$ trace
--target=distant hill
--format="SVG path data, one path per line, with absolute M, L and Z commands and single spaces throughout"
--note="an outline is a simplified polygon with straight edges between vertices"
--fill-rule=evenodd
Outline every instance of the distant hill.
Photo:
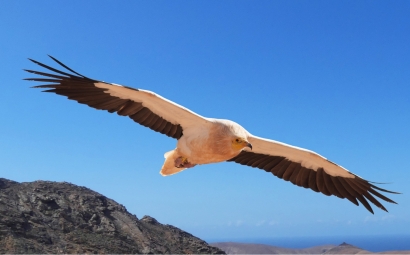
M 302 249 L 293 249 L 261 244 L 240 243 L 232 242 L 219 242 L 217 243 L 210 243 L 210 245 L 217 247 L 224 251 L 228 254 L 374 254 L 374 253 L 362 249 L 346 243 L 343 243 L 337 246 L 335 245 L 325 245 Z M 387 252 L 381 252 L 376 254 L 410 254 L 410 251 L 389 251 Z
M 0 253 L 117 253 L 162 253 L 185 254 L 189 253 L 224 254 L 222 250 L 211 246 L 197 237 L 170 225 L 163 225 L 150 216 L 144 216 L 141 220 L 129 213 L 124 206 L 102 195 L 87 188 L 64 182 L 53 182 L 41 181 L 20 183 L 0 178 Z
M 322 254 L 337 246 L 333 245 L 326 245 L 303 249 L 296 249 L 284 248 L 275 246 L 260 244 L 241 243 L 231 242 L 220 242 L 216 243 L 210 243 L 210 245 L 217 247 L 224 251 L 228 254 Z
M 345 243 L 343 243 L 325 252 L 324 254 L 366 254 L 373 253 L 368 251 L 367 251 L 352 245 Z

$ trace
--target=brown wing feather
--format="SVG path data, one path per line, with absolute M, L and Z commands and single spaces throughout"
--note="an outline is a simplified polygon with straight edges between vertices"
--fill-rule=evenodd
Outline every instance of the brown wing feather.
M 178 139 L 183 135 L 183 128 L 179 125 L 173 124 L 160 116 L 154 113 L 148 108 L 143 106 L 141 102 L 136 102 L 132 100 L 119 98 L 106 93 L 106 89 L 96 87 L 93 83 L 103 82 L 88 78 L 74 71 L 50 56 L 56 62 L 74 74 L 63 72 L 31 59 L 31 61 L 49 70 L 59 74 L 59 75 L 29 70 L 24 71 L 51 78 L 28 78 L 24 80 L 43 82 L 49 82 L 53 84 L 48 84 L 36 86 L 33 88 L 45 88 L 44 92 L 50 92 L 65 96 L 67 96 L 67 98 L 100 110 L 106 110 L 111 113 L 116 112 L 120 115 L 129 117 L 138 123 L 168 136 Z M 127 87 L 128 89 L 138 91 L 138 89 Z
M 375 189 L 386 192 L 397 194 L 398 193 L 382 189 L 357 176 L 353 178 L 347 178 L 339 176 L 332 176 L 326 173 L 323 168 L 320 168 L 316 171 L 312 169 L 304 167 L 299 163 L 291 161 L 284 157 L 267 155 L 248 151 L 242 151 L 239 155 L 229 160 L 228 161 L 262 169 L 273 174 L 278 177 L 291 182 L 296 185 L 311 189 L 329 196 L 334 195 L 342 199 L 346 198 L 354 204 L 359 205 L 357 201 L 358 199 L 362 203 L 367 210 L 373 213 L 373 211 L 368 201 L 369 201 L 381 209 L 387 211 L 386 209 L 373 195 L 387 202 L 394 203 L 394 201 L 384 196 L 375 190 Z

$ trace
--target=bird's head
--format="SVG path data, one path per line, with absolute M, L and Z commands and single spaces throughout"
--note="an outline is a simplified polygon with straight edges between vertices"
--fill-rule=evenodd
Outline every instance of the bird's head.
M 247 147 L 251 149 L 252 151 L 252 144 L 248 142 L 246 138 L 242 137 L 234 137 L 232 140 L 232 148 L 237 151 L 239 151 Z
M 217 133 L 219 137 L 217 140 L 221 141 L 225 144 L 230 141 L 231 145 L 231 149 L 236 153 L 238 153 L 242 150 L 247 147 L 252 149 L 252 144 L 248 140 L 249 133 L 241 126 L 233 121 L 227 120 L 214 120 L 214 123 L 217 124 L 216 126 L 218 129 Z M 224 146 L 225 149 L 229 149 L 227 148 Z

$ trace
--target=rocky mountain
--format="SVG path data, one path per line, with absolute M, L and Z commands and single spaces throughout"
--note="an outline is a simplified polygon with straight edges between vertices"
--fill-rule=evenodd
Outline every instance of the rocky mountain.
M 190 253 L 225 254 L 220 248 L 213 247 L 196 237 L 171 225 L 163 225 L 150 216 L 145 216 L 140 219 L 128 212 L 125 207 L 110 199 L 87 188 L 78 186 L 65 182 L 56 182 L 40 181 L 20 183 L 0 178 L 0 253 L 138 253 L 166 253 L 183 254 Z

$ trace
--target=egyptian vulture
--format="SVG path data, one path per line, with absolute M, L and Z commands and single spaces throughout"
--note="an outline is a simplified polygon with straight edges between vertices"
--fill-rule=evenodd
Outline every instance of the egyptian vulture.
M 379 188 L 372 182 L 366 180 L 354 174 L 314 152 L 275 141 L 255 136 L 251 134 L 238 124 L 229 120 L 206 118 L 150 91 L 138 89 L 88 78 L 74 71 L 56 59 L 50 56 L 56 62 L 71 73 L 61 71 L 31 59 L 31 61 L 53 72 L 49 73 L 30 70 L 24 70 L 44 77 L 38 78 L 28 78 L 24 80 L 47 83 L 43 85 L 34 86 L 34 88 L 44 88 L 43 92 L 52 92 L 100 110 L 106 110 L 111 113 L 115 112 L 119 115 L 128 117 L 142 125 L 173 138 L 177 139 L 177 148 L 164 154 L 165 160 L 160 172 L 164 177 L 198 165 L 227 161 L 234 162 L 263 170 L 301 187 L 309 188 L 316 192 L 320 192 L 328 196 L 332 195 L 347 199 L 356 205 L 362 203 L 367 210 L 373 213 L 369 201 L 381 209 L 388 211 L 375 197 L 391 203 L 397 203 L 378 192 L 398 193 Z

